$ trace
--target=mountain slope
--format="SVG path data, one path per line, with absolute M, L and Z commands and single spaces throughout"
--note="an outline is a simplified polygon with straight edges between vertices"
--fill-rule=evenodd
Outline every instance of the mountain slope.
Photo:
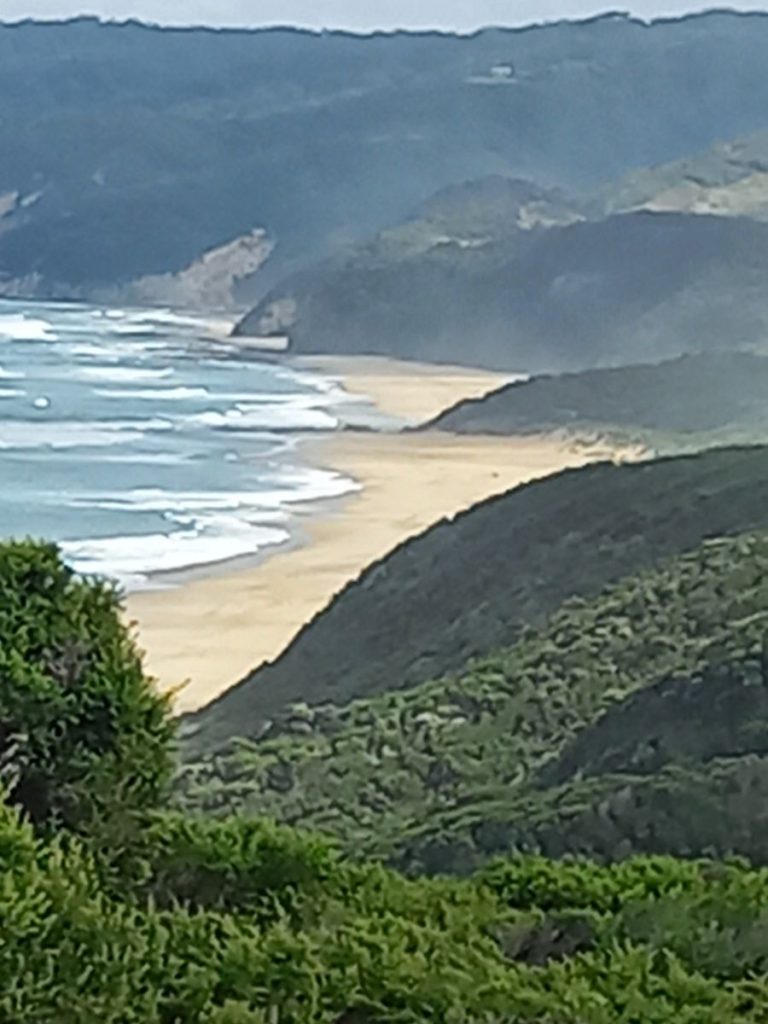
M 0 286 L 6 294 L 90 296 L 142 278 L 178 273 L 207 253 L 263 228 L 276 248 L 269 265 L 236 288 L 236 301 L 255 300 L 285 272 L 398 221 L 444 185 L 496 173 L 587 189 L 638 167 L 681 158 L 721 140 L 766 128 L 768 77 L 764 57 L 768 34 L 768 17 L 719 13 L 648 25 L 614 15 L 581 24 L 560 23 L 521 30 L 490 29 L 467 38 L 433 33 L 358 36 L 276 30 L 251 32 L 156 29 L 134 23 L 101 25 L 86 18 L 63 24 L 0 25 Z M 491 68 L 500 62 L 514 69 L 508 80 L 493 79 Z
M 350 847 L 426 870 L 461 869 L 513 843 L 557 856 L 582 847 L 571 842 L 568 821 L 561 818 L 558 831 L 534 828 L 537 814 L 550 815 L 568 793 L 617 789 L 620 775 L 632 783 L 678 766 L 705 768 L 713 760 L 768 756 L 768 657 L 765 646 L 768 610 L 768 533 L 710 542 L 652 572 L 631 576 L 593 600 L 568 602 L 539 633 L 531 631 L 514 646 L 472 664 L 460 675 L 340 707 L 294 708 L 257 742 L 190 766 L 180 777 L 180 793 L 191 808 L 216 813 L 244 810 L 329 829 Z M 639 827 L 642 815 L 635 805 L 633 818 L 640 849 L 701 855 L 715 830 L 700 830 L 692 850 L 676 848 L 668 822 L 651 820 L 645 834 Z M 630 830 L 613 829 L 607 817 L 600 852 L 614 858 L 638 851 Z M 753 820 L 751 844 L 739 852 L 768 851 L 768 819 Z M 720 831 L 719 856 L 733 849 Z
M 598 192 L 594 206 L 604 213 L 623 212 L 642 209 L 658 212 L 708 213 L 724 216 L 747 216 L 762 220 L 768 219 L 768 132 L 760 132 L 745 138 L 726 143 L 721 143 L 709 150 L 668 164 L 634 171 L 619 181 Z
M 768 359 L 751 353 L 719 353 L 688 355 L 664 363 L 592 370 L 558 376 L 541 376 L 502 387 L 482 398 L 464 401 L 443 413 L 425 427 L 461 434 L 517 434 L 561 429 L 577 434 L 592 431 L 640 439 L 658 449 L 694 445 L 701 447 L 709 440 L 723 442 L 768 440 Z
M 696 546 L 703 538 L 768 526 L 768 448 L 714 450 L 703 455 L 621 466 L 597 465 L 536 482 L 491 500 L 405 544 L 349 585 L 297 638 L 279 660 L 260 669 L 207 708 L 184 720 L 184 746 L 190 757 L 220 747 L 235 737 L 256 735 L 267 723 L 295 702 L 344 704 L 352 699 L 411 686 L 463 667 L 469 659 L 513 643 L 527 624 L 539 625 L 569 597 L 594 595 L 610 583 Z
M 511 218 L 506 236 L 469 243 L 456 237 L 419 252 L 405 251 L 396 258 L 379 259 L 380 242 L 373 245 L 373 254 L 359 249 L 346 261 L 332 263 L 289 279 L 271 292 L 239 328 L 243 334 L 270 324 L 289 334 L 296 352 L 376 353 L 540 372 L 665 359 L 689 351 L 762 346 L 768 325 L 768 304 L 762 286 L 762 269 L 768 259 L 768 225 L 743 218 L 640 211 L 593 221 L 577 219 L 562 226 L 536 226 L 524 231 Z

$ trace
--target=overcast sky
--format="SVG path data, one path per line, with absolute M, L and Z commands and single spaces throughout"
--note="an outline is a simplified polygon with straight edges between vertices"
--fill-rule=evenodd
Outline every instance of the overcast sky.
M 631 0 L 613 5 L 592 0 L 0 0 L 0 20 L 12 21 L 27 17 L 54 18 L 71 16 L 78 13 L 92 13 L 111 18 L 132 17 L 169 24 L 247 25 L 292 24 L 320 27 L 342 27 L 357 30 L 403 26 L 417 28 L 436 27 L 466 31 L 487 24 L 511 25 L 569 17 L 584 17 L 608 8 L 627 9 L 642 17 L 677 14 L 713 6 L 733 6 L 742 9 L 767 9 L 768 0 L 745 0 L 733 4 L 699 3 L 683 0 Z

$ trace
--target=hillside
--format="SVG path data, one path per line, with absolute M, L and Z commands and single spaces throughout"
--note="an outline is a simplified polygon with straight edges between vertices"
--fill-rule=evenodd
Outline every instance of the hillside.
M 216 259 L 217 280 L 231 282 L 224 299 L 253 303 L 284 275 L 399 222 L 443 186 L 497 174 L 573 189 L 590 189 L 639 167 L 677 160 L 720 141 L 766 129 L 768 16 L 715 13 L 652 24 L 615 16 L 515 30 L 490 29 L 465 38 L 431 33 L 356 36 L 283 30 L 253 31 L 160 30 L 133 23 L 101 25 L 85 17 L 68 23 L 0 25 L 0 289 L 7 295 L 78 297 L 154 296 L 164 279 L 176 299 L 180 288 L 166 277 L 197 268 L 204 253 L 223 252 L 234 256 L 227 268 Z M 262 232 L 275 252 L 264 268 L 235 242 Z M 498 63 L 511 70 L 502 80 L 491 73 Z
M 637 439 L 659 450 L 704 445 L 709 442 L 727 443 L 768 440 L 768 359 L 749 353 L 718 353 L 690 355 L 662 363 L 592 370 L 558 376 L 541 376 L 502 387 L 483 398 L 461 402 L 424 427 L 461 434 L 515 434 L 565 430 L 576 435 L 593 433 Z
M 515 217 L 506 237 L 475 241 L 454 235 L 424 251 L 403 250 L 397 258 L 380 258 L 381 240 L 349 257 L 288 279 L 270 293 L 240 327 L 239 332 L 265 333 L 265 327 L 289 333 L 295 352 L 359 352 L 541 372 L 659 360 L 692 351 L 763 346 L 768 318 L 768 304 L 762 286 L 762 268 L 768 258 L 768 225 L 745 218 L 641 211 L 594 220 L 573 219 L 571 223 L 546 228 L 539 222 L 524 231 Z
M 719 144 L 705 152 L 663 165 L 634 171 L 597 193 L 594 207 L 604 213 L 643 209 L 659 212 L 709 213 L 724 216 L 747 216 L 762 220 L 768 219 L 768 132 L 759 132 L 745 138 Z
M 614 824 L 610 800 L 590 829 L 561 815 L 556 829 L 551 821 L 553 808 L 580 795 L 583 809 L 599 807 L 622 786 L 680 766 L 710 771 L 715 760 L 768 756 L 768 663 L 764 646 L 768 621 L 768 533 L 710 542 L 658 570 L 630 577 L 593 600 L 567 602 L 540 633 L 531 631 L 514 646 L 473 663 L 461 675 L 340 707 L 290 709 L 255 743 L 244 743 L 224 760 L 220 755 L 188 766 L 178 782 L 186 808 L 213 813 L 252 812 L 328 830 L 340 837 L 349 849 L 388 858 L 427 871 L 465 870 L 490 855 L 516 847 L 560 856 L 568 852 L 587 852 L 615 859 L 635 851 L 701 855 L 711 847 L 720 857 L 735 851 L 764 861 L 768 855 L 768 824 L 763 813 L 755 817 L 748 790 L 735 816 L 739 829 L 724 830 L 719 812 L 708 825 L 695 802 L 679 808 L 675 824 L 663 815 L 642 818 L 639 801 L 625 809 L 623 828 Z M 599 797 L 595 806 L 584 797 L 590 784 Z
M 190 758 L 209 752 L 240 736 L 253 736 L 295 702 L 344 704 L 353 699 L 412 686 L 462 668 L 469 659 L 513 643 L 525 625 L 541 625 L 567 598 L 595 595 L 608 584 L 697 546 L 703 538 L 768 527 L 768 448 L 713 450 L 702 455 L 620 466 L 605 464 L 567 472 L 523 487 L 489 501 L 401 546 L 344 590 L 299 636 L 279 660 L 263 667 L 201 712 L 184 719 L 184 748 Z

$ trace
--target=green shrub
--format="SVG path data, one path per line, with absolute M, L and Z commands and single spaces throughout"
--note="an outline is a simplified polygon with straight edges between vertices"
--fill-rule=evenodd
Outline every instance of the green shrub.
M 542 857 L 528 857 L 496 860 L 477 875 L 478 882 L 487 886 L 505 903 L 518 909 L 537 908 L 547 911 L 570 909 L 590 909 L 600 912 L 614 912 L 629 903 L 699 891 L 706 887 L 703 874 L 708 862 L 683 861 L 670 857 L 646 857 L 603 867 L 592 861 L 576 859 L 558 862 Z
M 752 977 L 755 957 L 721 972 L 705 945 L 708 926 L 737 925 L 749 897 L 762 899 L 766 876 L 735 865 L 712 878 L 697 867 L 694 941 L 685 946 L 682 923 L 660 913 L 656 928 L 642 936 L 643 918 L 592 914 L 594 928 L 589 947 L 570 947 L 540 907 L 525 915 L 512 912 L 483 882 L 453 879 L 408 880 L 377 865 L 336 873 L 318 890 L 315 913 L 301 920 L 254 921 L 245 914 L 187 907 L 159 908 L 139 890 L 122 899 L 105 893 L 93 860 L 79 839 L 63 836 L 50 842 L 36 837 L 31 826 L 0 800 L 0 1020 L 5 1024 L 339 1024 L 481 1024 L 669 1024 L 764 1024 L 768 999 L 764 977 Z M 575 904 L 583 903 L 587 893 L 627 884 L 635 891 L 632 875 L 584 865 L 585 886 L 573 886 Z M 184 840 L 170 827 L 170 848 L 204 849 L 210 841 L 222 880 L 228 863 L 224 840 L 205 839 L 193 827 Z M 516 862 L 517 889 L 533 895 L 545 873 L 542 861 Z M 260 853 L 248 854 L 264 884 L 286 887 L 278 865 Z M 684 866 L 659 861 L 649 875 L 672 880 L 659 888 L 674 890 Z M 239 838 L 232 847 L 232 889 L 248 879 Z M 282 833 L 277 846 L 257 837 L 254 849 L 290 850 L 289 833 Z M 561 934 L 574 908 L 567 900 L 557 920 Z M 311 850 L 313 839 L 296 835 L 297 849 Z M 638 863 L 634 876 L 649 878 L 648 864 Z M 232 822 L 230 838 L 238 835 L 239 825 Z M 616 904 L 628 903 L 618 891 Z
M 236 818 L 220 821 L 166 814 L 155 814 L 149 817 L 138 835 L 124 845 L 116 860 L 118 892 L 152 900 L 157 907 L 168 908 L 179 905 L 195 910 L 207 909 L 245 915 L 265 923 L 287 915 L 295 919 L 304 909 L 316 912 L 341 883 L 345 873 L 332 840 L 264 821 Z
M 34 825 L 42 829 L 64 828 L 76 830 L 96 828 L 105 834 L 134 812 L 155 805 L 164 793 L 172 766 L 171 742 L 173 733 L 167 700 L 154 692 L 142 669 L 141 660 L 128 627 L 121 620 L 118 594 L 109 584 L 78 578 L 64 565 L 55 546 L 28 541 L 0 543 L 0 772 L 11 802 L 19 806 Z

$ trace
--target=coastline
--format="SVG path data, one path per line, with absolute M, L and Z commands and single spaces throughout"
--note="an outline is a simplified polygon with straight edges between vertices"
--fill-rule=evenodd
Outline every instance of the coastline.
M 322 355 L 296 357 L 289 363 L 296 368 L 315 372 L 336 381 L 347 391 L 370 401 L 381 416 L 399 419 L 405 427 L 428 422 L 460 401 L 481 397 L 496 389 L 517 379 L 525 379 L 526 374 L 506 373 L 448 364 L 434 364 L 399 360 L 380 356 L 343 356 Z
M 604 445 L 586 446 L 567 438 L 550 436 L 500 437 L 466 437 L 427 431 L 417 432 L 343 432 L 304 440 L 301 449 L 305 462 L 344 474 L 359 483 L 359 490 L 340 498 L 295 507 L 292 541 L 231 562 L 197 567 L 163 578 L 176 587 L 128 594 L 126 615 L 136 624 L 139 646 L 146 651 L 147 668 L 163 690 L 173 692 L 178 713 L 195 711 L 216 698 L 265 661 L 274 660 L 310 620 L 320 613 L 347 584 L 402 542 L 492 496 L 539 477 L 616 455 Z M 409 364 L 360 358 L 302 362 L 304 367 L 336 378 L 350 394 L 369 397 L 381 412 L 408 425 L 427 420 L 452 403 L 497 388 L 511 376 L 436 366 L 414 368 Z

